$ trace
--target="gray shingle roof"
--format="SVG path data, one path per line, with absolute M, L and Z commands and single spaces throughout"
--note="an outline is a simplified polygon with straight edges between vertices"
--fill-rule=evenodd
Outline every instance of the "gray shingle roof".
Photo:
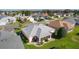
M 6 17 L 8 16 L 0 16 L 0 19 Z
M 22 30 L 23 33 L 28 39 L 31 35 L 32 37 L 35 36 L 39 36 L 37 37 L 42 38 L 50 35 L 51 34 L 50 31 L 55 31 L 55 29 L 49 27 L 42 24 L 30 24 L 29 26 L 23 29 Z
M 0 31 L 0 49 L 23 49 L 24 47 L 22 42 L 20 36 L 17 36 L 15 33 L 6 31 Z
M 71 23 L 71 24 L 75 24 L 76 23 L 74 18 L 66 18 L 63 20 Z
M 29 37 L 33 28 L 34 28 L 34 25 L 32 24 L 31 23 L 28 27 L 23 29 L 22 31 L 25 33 L 27 33 L 27 37 Z

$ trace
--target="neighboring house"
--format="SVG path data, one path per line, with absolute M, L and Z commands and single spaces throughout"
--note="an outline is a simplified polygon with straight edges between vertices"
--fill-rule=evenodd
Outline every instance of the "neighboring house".
M 28 16 L 27 19 L 28 20 L 33 23 L 37 23 L 36 22 L 32 16 Z
M 49 17 L 48 13 L 43 13 L 40 15 L 46 19 L 50 18 Z
M 18 14 L 18 15 L 13 16 L 22 22 L 25 22 L 27 18 L 28 17 L 23 14 L 22 16 L 22 14 Z
M 59 18 L 63 16 L 63 14 L 61 13 L 54 13 L 54 16 L 57 16 Z
M 79 19 L 75 19 L 76 23 L 76 25 L 79 25 Z
M 53 16 L 56 16 L 60 18 L 61 17 L 68 17 L 73 16 L 73 13 L 69 12 L 69 13 L 58 12 L 53 14 L 55 15 Z
M 70 23 L 71 23 L 73 27 L 75 26 L 76 22 L 74 18 L 72 17 L 68 18 L 65 18 L 62 20 Z
M 25 22 L 27 19 L 27 17 L 25 16 L 20 16 L 19 19 L 20 21 Z
M 1 16 L 5 16 L 5 12 L 3 12 L 2 11 Z
M 17 34 L 13 32 L 4 31 L 0 31 L 0 49 L 23 49 L 24 47 L 21 39 L 19 35 L 18 37 Z
M 74 13 L 70 12 L 71 13 L 64 13 L 64 17 L 69 17 L 73 16 Z
M 63 27 L 68 30 L 72 30 L 74 26 L 70 23 L 65 21 L 59 20 L 55 20 L 51 21 L 48 25 L 48 26 L 53 28 L 58 29 L 62 27 Z
M 41 20 L 45 20 L 49 19 L 49 15 L 46 13 L 35 13 L 30 15 L 35 19 L 33 20 L 39 21 Z
M 51 34 L 55 32 L 55 29 L 49 27 L 42 24 L 31 24 L 27 27 L 22 29 L 22 32 L 24 35 L 25 36 L 28 38 L 29 42 L 38 42 L 36 43 L 40 42 L 38 43 L 42 42 L 43 38 L 46 38 L 48 41 L 48 38 L 51 38 Z
M 29 16 L 33 18 L 34 18 L 35 21 L 38 21 L 40 17 L 40 13 L 34 13 Z
M 79 25 L 79 16 L 75 17 L 74 17 L 76 24 L 74 25 Z
M 42 16 L 49 16 L 48 13 L 42 13 Z
M 3 25 L 5 25 L 9 23 L 13 23 L 16 22 L 16 18 L 15 17 L 5 16 L 0 16 L 0 26 Z

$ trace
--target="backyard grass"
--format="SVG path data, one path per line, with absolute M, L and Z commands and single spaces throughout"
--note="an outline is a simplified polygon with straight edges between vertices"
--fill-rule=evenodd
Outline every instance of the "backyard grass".
M 28 49 L 50 49 L 55 48 L 62 49 L 66 48 L 64 49 L 70 49 L 74 48 L 75 49 L 79 48 L 79 34 L 78 36 L 79 32 L 79 26 L 75 26 L 75 27 L 72 32 L 68 33 L 66 37 L 59 39 L 54 40 L 56 41 L 50 41 L 46 43 L 41 46 L 38 46 L 40 47 L 33 45 L 35 44 L 30 44 L 24 43 L 25 48 Z

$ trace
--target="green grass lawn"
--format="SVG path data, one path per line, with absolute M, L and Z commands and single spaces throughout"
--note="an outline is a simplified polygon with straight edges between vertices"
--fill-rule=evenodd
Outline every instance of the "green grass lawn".
M 71 48 L 69 49 L 75 48 L 75 49 L 79 48 L 79 35 L 77 35 L 79 32 L 79 26 L 76 26 L 73 30 L 72 32 L 68 33 L 66 37 L 59 39 L 54 40 L 56 41 L 50 41 L 46 43 L 41 46 L 38 47 L 32 44 L 30 44 L 24 43 L 25 48 L 30 49 L 46 49 L 53 48 L 64 49 L 65 48 L 66 49 Z

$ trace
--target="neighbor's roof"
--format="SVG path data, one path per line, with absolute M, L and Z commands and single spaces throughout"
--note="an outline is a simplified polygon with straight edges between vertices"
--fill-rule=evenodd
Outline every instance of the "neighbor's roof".
M 60 20 L 53 20 L 55 21 L 51 21 L 48 25 L 49 26 L 57 29 L 63 27 L 65 27 L 67 29 L 71 29 L 72 28 L 72 24 L 68 22 Z
M 0 31 L 0 49 L 20 49 L 24 48 L 23 44 L 21 40 L 20 36 L 18 36 L 13 32 L 4 31 Z
M 65 18 L 64 21 L 66 21 L 72 24 L 75 24 L 76 23 L 74 18 Z
M 16 17 L 6 16 L 0 16 L 0 19 L 7 17 L 10 17 L 11 19 Z
M 14 23 L 16 20 L 16 18 L 15 17 L 5 16 L 0 16 L 0 26 L 5 25 L 8 23 L 8 19 L 13 20 Z
M 52 21 L 48 24 L 50 27 L 57 28 L 63 27 L 62 21 L 60 20 L 56 20 Z
M 8 16 L 0 16 L 0 19 L 6 17 Z
M 49 27 L 42 24 L 30 24 L 29 26 L 23 29 L 22 30 L 23 34 L 25 34 L 28 39 L 31 35 L 31 37 L 35 36 L 39 36 L 37 37 L 41 38 L 45 37 L 52 34 L 49 32 L 53 31 L 54 33 L 55 29 Z

